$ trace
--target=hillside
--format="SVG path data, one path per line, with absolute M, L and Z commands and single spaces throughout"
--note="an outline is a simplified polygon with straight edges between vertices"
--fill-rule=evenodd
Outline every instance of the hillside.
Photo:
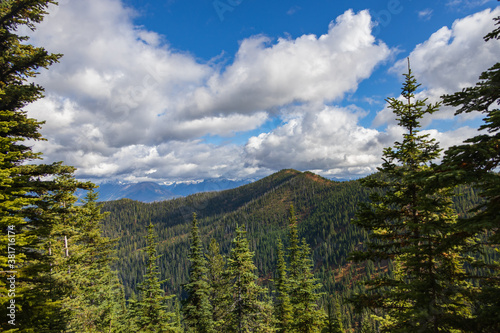
M 187 281 L 187 255 L 189 247 L 189 230 L 193 211 L 198 215 L 200 230 L 206 248 L 212 237 L 219 242 L 224 253 L 228 253 L 236 226 L 244 224 L 248 231 L 251 249 L 256 252 L 255 261 L 259 275 L 266 284 L 276 266 L 276 242 L 279 237 L 286 242 L 286 227 L 288 220 L 288 209 L 292 203 L 295 207 L 299 223 L 300 236 L 305 238 L 312 248 L 316 275 L 324 286 L 324 291 L 333 294 L 347 295 L 358 288 L 356 281 L 374 273 L 387 270 L 389 263 L 381 265 L 354 266 L 347 261 L 348 254 L 363 243 L 367 236 L 366 232 L 358 229 L 350 223 L 359 202 L 368 200 L 369 191 L 360 185 L 360 181 L 335 182 L 309 172 L 301 172 L 289 169 L 281 171 L 256 182 L 233 189 L 217 192 L 206 192 L 162 202 L 144 203 L 126 199 L 105 203 L 103 209 L 111 214 L 103 221 L 106 235 L 118 238 L 118 268 L 128 296 L 133 294 L 142 273 L 144 254 L 141 250 L 145 245 L 146 226 L 150 221 L 155 224 L 159 237 L 160 268 L 164 279 L 168 281 L 166 286 L 169 292 L 179 294 L 183 283 Z M 472 190 L 462 190 L 462 194 L 456 201 L 461 211 L 478 201 Z

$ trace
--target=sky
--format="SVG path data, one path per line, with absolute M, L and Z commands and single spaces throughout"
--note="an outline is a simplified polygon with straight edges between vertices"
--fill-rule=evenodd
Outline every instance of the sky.
M 308 1 L 216 0 L 59 0 L 59 6 L 50 6 L 48 15 L 35 31 L 19 31 L 30 36 L 32 44 L 45 47 L 49 52 L 64 54 L 60 62 L 41 72 L 34 81 L 45 88 L 45 97 L 25 108 L 30 116 L 46 122 L 41 131 L 47 141 L 33 142 L 33 150 L 43 152 L 44 163 L 60 161 L 77 168 L 76 177 L 100 183 L 108 181 L 168 183 L 218 178 L 231 179 L 257 179 L 286 168 L 311 171 L 332 179 L 354 179 L 376 172 L 381 163 L 382 150 L 401 139 L 403 132 L 384 99 L 399 96 L 409 56 L 412 70 L 419 83 L 418 98 L 437 103 L 443 94 L 450 94 L 476 83 L 480 74 L 499 60 L 500 44 L 498 40 L 485 42 L 482 37 L 495 28 L 493 18 L 500 15 L 500 3 L 493 0 L 424 0 L 352 1 L 312 0 Z M 423 119 L 422 130 L 438 140 L 443 149 L 476 135 L 482 121 L 480 115 L 471 114 L 455 116 L 452 107 L 441 107 L 440 111 Z

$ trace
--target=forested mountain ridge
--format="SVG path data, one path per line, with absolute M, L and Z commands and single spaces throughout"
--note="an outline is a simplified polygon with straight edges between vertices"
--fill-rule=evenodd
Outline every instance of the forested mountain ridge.
M 161 256 L 159 265 L 163 279 L 167 280 L 166 288 L 171 293 L 179 294 L 182 286 L 188 279 L 187 255 L 189 250 L 189 232 L 193 211 L 198 216 L 201 239 L 205 250 L 213 237 L 219 242 L 223 253 L 227 254 L 237 226 L 246 225 L 251 250 L 255 252 L 255 261 L 259 277 L 266 282 L 275 270 L 277 241 L 279 237 L 286 243 L 286 228 L 288 221 L 288 209 L 292 203 L 295 207 L 299 224 L 299 237 L 304 237 L 311 246 L 316 275 L 324 286 L 326 293 L 349 294 L 358 287 L 353 281 L 375 273 L 378 269 L 386 271 L 387 267 L 376 267 L 371 265 L 360 267 L 348 262 L 347 255 L 366 240 L 367 233 L 350 223 L 360 201 L 368 201 L 369 190 L 361 185 L 359 181 L 335 182 L 312 173 L 286 169 L 250 184 L 226 191 L 200 193 L 183 198 L 153 203 L 144 203 L 126 199 L 105 203 L 102 210 L 110 213 L 103 223 L 105 234 L 113 238 L 118 238 L 117 266 L 128 296 L 134 293 L 142 275 L 145 256 L 141 249 L 145 247 L 146 228 L 150 221 L 155 225 L 159 238 L 158 252 Z M 473 189 L 463 187 L 456 199 L 457 211 L 464 211 L 477 203 L 478 198 Z
M 368 193 L 355 181 L 338 183 L 308 172 L 304 173 L 294 170 L 283 170 L 258 181 L 235 189 L 218 192 L 208 192 L 156 203 L 143 203 L 126 199 L 104 203 L 103 211 L 111 213 L 104 222 L 105 235 L 119 239 L 118 247 L 119 269 L 126 286 L 127 294 L 131 293 L 138 280 L 142 259 L 139 249 L 145 246 L 144 237 L 146 226 L 150 221 L 156 225 L 160 243 L 159 253 L 163 254 L 160 265 L 164 274 L 170 281 L 169 287 L 178 291 L 178 287 L 184 282 L 187 276 L 186 257 L 188 246 L 189 225 L 193 212 L 197 212 L 201 234 L 205 247 L 212 237 L 220 241 L 222 251 L 227 254 L 236 225 L 246 224 L 252 250 L 256 252 L 255 261 L 261 277 L 268 276 L 275 263 L 275 249 L 277 237 L 285 238 L 288 209 L 292 203 L 296 208 L 301 236 L 305 237 L 314 249 L 314 256 L 330 264 L 341 259 L 343 263 L 352 239 L 354 243 L 358 242 L 365 236 L 357 235 L 348 221 L 354 215 L 357 200 L 366 200 Z M 346 242 L 350 239 L 342 257 L 331 256 L 327 248 L 319 246 L 327 241 L 333 246 Z

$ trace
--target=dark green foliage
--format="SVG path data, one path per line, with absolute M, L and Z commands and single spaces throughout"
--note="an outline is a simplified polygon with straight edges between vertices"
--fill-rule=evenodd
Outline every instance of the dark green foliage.
M 276 299 L 274 303 L 274 309 L 278 332 L 290 332 L 292 328 L 293 317 L 293 308 L 290 299 L 290 285 L 283 246 L 281 239 L 278 240 L 277 255 L 277 265 L 275 273 L 276 277 L 274 281 L 276 292 Z
M 188 295 L 183 307 L 184 319 L 187 327 L 194 332 L 205 333 L 214 332 L 214 327 L 212 313 L 212 307 L 209 301 L 210 287 L 207 278 L 207 264 L 204 256 L 197 223 L 196 214 L 193 214 L 193 219 L 191 229 L 191 247 L 189 255 L 190 266 L 189 283 L 183 286 Z
M 500 262 L 488 260 L 488 253 L 498 249 L 500 242 L 500 176 L 498 169 L 500 162 L 500 89 L 500 61 L 479 76 L 479 82 L 473 87 L 464 88 L 461 92 L 450 95 L 443 96 L 444 103 L 451 106 L 459 107 L 455 114 L 478 112 L 484 114 L 484 124 L 478 129 L 487 132 L 466 140 L 462 145 L 454 146 L 447 150 L 442 164 L 443 182 L 463 184 L 472 184 L 480 190 L 479 195 L 484 199 L 481 204 L 471 210 L 471 214 L 459 221 L 458 229 L 463 233 L 473 236 L 477 236 L 485 240 L 483 246 L 471 248 L 476 258 L 473 267 L 480 269 L 479 274 L 474 274 L 474 282 L 481 286 L 480 291 L 474 294 L 475 308 L 474 318 L 472 326 L 475 332 L 495 332 L 500 331 L 500 269 Z M 493 42 L 500 40 L 500 27 L 498 27 L 484 37 L 486 41 Z M 500 26 L 500 17 L 497 16 L 495 25 Z
M 228 315 L 224 331 L 231 332 L 272 332 L 272 316 L 270 307 L 262 297 L 267 291 L 257 284 L 256 268 L 253 262 L 254 253 L 250 251 L 248 241 L 246 237 L 246 233 L 244 226 L 236 228 L 236 236 L 233 241 L 232 247 L 228 261 L 226 273 L 229 281 L 229 292 L 231 296 L 231 302 L 228 308 Z
M 467 240 L 456 234 L 456 219 L 451 200 L 453 187 L 436 187 L 433 160 L 437 158 L 440 151 L 435 140 L 419 133 L 419 121 L 425 115 L 436 111 L 440 105 L 426 105 L 424 101 L 414 100 L 414 93 L 418 86 L 409 68 L 402 91 L 402 100 L 391 98 L 387 100 L 396 115 L 400 126 L 406 129 L 402 142 L 396 142 L 395 147 L 385 149 L 381 174 L 363 181 L 369 187 L 383 189 L 382 193 L 373 193 L 372 202 L 361 206 L 354 224 L 371 231 L 369 242 L 365 243 L 366 250 L 353 252 L 352 257 L 357 261 L 372 260 L 376 262 L 385 259 L 395 260 L 396 266 L 394 275 L 368 279 L 369 291 L 351 298 L 356 307 L 382 311 L 382 330 L 389 332 L 436 332 L 456 330 L 460 331 L 470 316 L 469 304 L 466 296 L 470 291 L 470 286 L 464 280 L 464 259 L 462 255 Z
M 327 301 L 327 315 L 325 325 L 321 333 L 344 333 L 343 325 L 342 320 L 342 316 L 340 312 L 340 307 L 338 303 L 338 300 L 330 295 Z
M 125 302 L 121 285 L 118 280 L 116 272 L 111 271 L 112 257 L 116 240 L 109 240 L 101 235 L 100 223 L 104 217 L 100 212 L 100 205 L 96 204 L 97 194 L 92 190 L 87 193 L 83 206 L 77 207 L 75 221 L 73 228 L 73 235 L 67 237 L 69 245 L 69 256 L 66 262 L 67 267 L 60 272 L 67 277 L 68 281 L 71 285 L 71 292 L 64 301 L 64 308 L 71 316 L 68 325 L 67 332 L 94 332 L 98 331 L 117 332 L 124 332 L 126 327 L 125 316 L 126 318 Z
M 147 256 L 146 274 L 144 276 L 144 280 L 139 286 L 139 296 L 137 301 L 131 301 L 130 308 L 130 314 L 133 325 L 131 329 L 147 333 L 152 332 L 178 332 L 174 319 L 175 314 L 167 311 L 167 306 L 166 302 L 175 296 L 165 296 L 165 292 L 161 287 L 162 281 L 159 280 L 159 272 L 157 264 L 158 257 L 156 248 L 157 242 L 153 224 L 150 223 L 148 227 L 147 246 L 146 250 Z
M 289 227 L 289 245 L 288 250 L 290 259 L 289 292 L 290 301 L 292 308 L 292 321 L 291 326 L 293 331 L 306 333 L 315 332 L 320 332 L 324 322 L 324 313 L 318 306 L 318 301 L 321 295 L 319 291 L 322 285 L 318 283 L 318 279 L 314 277 L 312 270 L 313 268 L 313 263 L 310 257 L 310 248 L 304 239 L 300 245 L 299 242 L 297 228 L 297 221 L 293 207 L 290 207 Z
M 229 290 L 229 284 L 228 279 L 225 273 L 225 265 L 226 265 L 224 257 L 221 255 L 219 245 L 216 240 L 212 238 L 209 247 L 207 254 L 207 273 L 209 288 L 209 297 L 212 313 L 212 319 L 215 329 L 218 329 L 224 326 L 226 316 L 227 316 L 230 299 Z
M 63 309 L 62 300 L 69 295 L 71 285 L 62 273 L 67 265 L 67 257 L 61 247 L 64 236 L 69 237 L 75 222 L 74 191 L 78 188 L 90 188 L 89 184 L 80 183 L 73 178 L 74 168 L 57 163 L 50 165 L 31 163 L 41 158 L 41 153 L 34 153 L 28 140 L 44 140 L 39 132 L 42 122 L 29 118 L 24 108 L 29 104 L 43 97 L 43 88 L 31 82 L 41 68 L 47 68 L 58 60 L 62 55 L 48 53 L 45 49 L 29 45 L 28 37 L 17 35 L 24 28 L 35 29 L 35 24 L 41 22 L 49 4 L 56 4 L 50 0 L 5 0 L 0 3 L 0 231 L 0 272 L 0 316 L 7 319 L 7 304 L 12 298 L 16 306 L 16 316 L 13 325 L 4 320 L 0 322 L 0 330 L 9 332 L 13 329 L 19 332 L 59 332 L 66 327 L 70 313 Z M 7 274 L 14 274 L 16 279 L 15 297 L 8 297 Z M 15 261 L 9 261 L 8 244 L 15 238 L 15 242 L 11 242 L 11 256 L 15 256 Z M 9 232 L 14 237 L 7 237 Z
M 159 239 L 158 251 L 163 254 L 159 262 L 167 290 L 171 294 L 183 295 L 178 287 L 189 280 L 187 261 L 190 247 L 189 237 L 193 210 L 199 212 L 198 224 L 200 237 L 204 248 L 208 248 L 207 259 L 208 267 L 216 267 L 213 272 L 219 272 L 224 265 L 223 257 L 229 253 L 237 221 L 245 221 L 249 243 L 255 251 L 254 261 L 261 284 L 266 285 L 276 271 L 277 253 L 277 239 L 286 240 L 285 245 L 288 249 L 288 228 L 290 203 L 294 203 L 300 222 L 297 226 L 299 237 L 304 237 L 311 246 L 315 277 L 322 283 L 324 293 L 338 295 L 339 299 L 351 295 L 353 291 L 362 292 L 363 288 L 354 282 L 365 279 L 365 264 L 353 265 L 347 261 L 347 254 L 356 249 L 357 245 L 366 240 L 367 232 L 349 223 L 360 202 L 368 200 L 369 189 L 361 186 L 360 181 L 334 182 L 308 172 L 302 173 L 292 170 L 284 170 L 259 181 L 236 189 L 219 192 L 205 193 L 163 202 L 146 204 L 130 200 L 122 200 L 104 203 L 104 210 L 110 212 L 104 224 L 107 236 L 119 239 L 117 256 L 120 279 L 124 282 L 127 297 L 131 296 L 142 279 L 142 269 L 145 265 L 139 250 L 145 247 L 144 232 L 149 221 L 158 225 Z M 456 201 L 456 206 L 465 216 L 467 207 L 475 205 L 478 201 L 477 193 L 469 187 L 462 187 Z M 351 310 L 351 305 L 342 304 L 341 309 L 343 324 L 346 330 L 360 320 Z M 225 302 L 222 291 L 217 298 L 218 310 L 214 302 L 216 298 L 210 297 L 214 310 L 214 322 L 221 321 Z M 385 261 L 367 268 L 371 275 L 386 273 L 391 264 Z M 211 241 L 219 244 L 214 251 L 209 250 Z M 210 253 L 217 253 L 218 264 L 210 262 L 216 256 Z M 488 260 L 495 258 L 495 253 L 488 253 Z M 218 278 L 219 289 L 225 282 Z

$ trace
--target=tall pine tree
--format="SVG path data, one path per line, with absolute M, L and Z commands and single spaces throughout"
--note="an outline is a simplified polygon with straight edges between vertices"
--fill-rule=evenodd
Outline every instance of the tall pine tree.
M 32 163 L 41 158 L 41 154 L 33 152 L 30 141 L 44 140 L 39 131 L 43 123 L 29 117 L 24 109 L 29 104 L 43 97 L 43 88 L 31 82 L 41 68 L 47 68 L 58 60 L 62 55 L 49 53 L 43 48 L 30 45 L 28 37 L 17 34 L 25 28 L 33 30 L 43 19 L 49 4 L 56 4 L 51 0 L 3 0 L 0 4 L 0 228 L 0 297 L 0 316 L 7 319 L 7 304 L 13 304 L 16 308 L 15 319 L 0 322 L 1 330 L 7 332 L 14 330 L 25 332 L 59 332 L 65 329 L 68 317 L 62 306 L 62 300 L 70 291 L 70 285 L 56 273 L 62 270 L 57 266 L 64 264 L 66 256 L 61 256 L 61 237 L 57 237 L 58 232 L 70 232 L 69 228 L 60 223 L 73 218 L 72 193 L 79 187 L 87 187 L 73 179 L 74 168 L 57 163 L 49 165 Z M 7 276 L 16 278 L 16 295 L 8 296 Z
M 337 299 L 330 295 L 326 302 L 327 308 L 327 316 L 325 326 L 322 331 L 322 333 L 344 333 L 343 325 L 340 310 L 340 306 Z
M 322 293 L 319 292 L 321 285 L 315 277 L 312 271 L 313 265 L 309 247 L 304 238 L 301 245 L 299 241 L 297 222 L 293 206 L 291 206 L 289 212 L 289 246 L 288 248 L 290 261 L 289 282 L 289 295 L 293 313 L 291 326 L 294 331 L 304 333 L 320 332 L 324 324 L 325 315 L 322 309 L 317 305 Z
M 354 223 L 370 231 L 370 241 L 365 244 L 366 250 L 352 253 L 352 258 L 359 262 L 368 259 L 376 261 L 387 259 L 395 260 L 397 269 L 392 277 L 379 277 L 367 281 L 368 292 L 351 299 L 358 308 L 383 310 L 386 315 L 382 323 L 382 330 L 388 332 L 427 332 L 460 331 L 470 317 L 469 304 L 466 297 L 470 287 L 464 280 L 464 259 L 461 254 L 466 240 L 455 236 L 456 216 L 452 208 L 452 187 L 435 187 L 435 166 L 431 162 L 439 156 L 440 150 L 436 141 L 420 133 L 420 119 L 438 110 L 439 104 L 426 104 L 426 100 L 415 100 L 414 94 L 418 87 L 416 80 L 408 67 L 400 99 L 391 98 L 387 100 L 399 123 L 406 131 L 401 142 L 396 142 L 393 148 L 385 148 L 383 155 L 383 163 L 379 174 L 368 178 L 363 182 L 367 186 L 378 189 L 371 197 L 372 202 L 361 206 Z
M 498 62 L 480 75 L 479 81 L 475 86 L 465 88 L 460 92 L 450 95 L 443 96 L 444 104 L 458 108 L 456 115 L 465 113 L 478 112 L 484 114 L 484 124 L 478 129 L 484 132 L 467 140 L 461 145 L 451 147 L 446 151 L 442 166 L 442 181 L 463 184 L 470 184 L 481 190 L 480 196 L 484 199 L 483 203 L 474 209 L 472 217 L 459 220 L 458 228 L 460 232 L 472 236 L 478 235 L 481 239 L 485 239 L 484 247 L 472 249 L 477 258 L 486 250 L 497 249 L 500 245 L 500 175 L 497 170 L 500 165 L 500 102 L 500 62 Z M 487 263 L 477 259 L 474 265 L 482 268 L 485 273 L 474 277 L 482 286 L 479 292 L 474 294 L 476 309 L 473 328 L 477 332 L 493 332 L 500 331 L 500 266 L 500 262 L 491 262 Z M 500 41 L 500 17 L 495 17 L 497 28 L 484 37 L 485 41 L 491 43 Z
M 191 228 L 191 246 L 189 256 L 189 260 L 191 264 L 189 274 L 189 282 L 184 286 L 184 290 L 189 294 L 183 306 L 184 318 L 186 325 L 191 331 L 201 333 L 207 333 L 214 332 L 214 327 L 212 315 L 212 307 L 209 301 L 209 297 L 210 291 L 207 279 L 207 272 L 206 261 L 204 256 L 195 213 L 193 217 Z
M 160 274 L 157 264 L 158 257 L 156 248 L 157 244 L 156 235 L 153 224 L 149 223 L 148 228 L 146 254 L 147 254 L 146 271 L 143 282 L 139 286 L 139 296 L 137 301 L 131 301 L 130 308 L 130 313 L 133 324 L 132 330 L 146 333 L 161 332 L 178 332 L 178 328 L 175 322 L 175 314 L 167 310 L 167 301 L 175 296 L 166 296 L 164 291 L 161 286 L 162 282 L 159 278 Z
M 65 299 L 64 307 L 72 313 L 67 332 L 94 332 L 98 331 L 117 332 L 123 331 L 126 325 L 124 321 L 126 314 L 124 310 L 124 300 L 122 296 L 122 287 L 115 272 L 111 269 L 116 241 L 103 237 L 100 224 L 105 215 L 100 212 L 101 206 L 96 203 L 97 193 L 91 190 L 87 193 L 82 205 L 76 211 L 76 223 L 74 224 L 75 234 L 67 239 L 70 244 L 71 255 L 67 261 L 68 265 L 68 276 L 71 280 L 72 290 L 70 295 Z
M 272 309 L 263 297 L 267 290 L 257 284 L 256 268 L 253 262 L 254 253 L 250 251 L 245 229 L 243 226 L 236 229 L 236 236 L 232 243 L 232 248 L 228 260 L 228 264 L 226 273 L 228 277 L 230 285 L 229 291 L 232 298 L 228 311 L 227 324 L 224 331 L 241 333 L 246 332 L 270 332 L 274 331 L 271 319 L 272 315 Z
M 278 240 L 277 257 L 276 277 L 274 282 L 276 290 L 276 297 L 274 305 L 274 310 L 277 323 L 278 332 L 283 333 L 292 331 L 291 330 L 293 320 L 292 316 L 293 314 L 293 310 L 289 295 L 290 289 L 290 285 L 283 246 L 281 239 Z
M 215 329 L 219 329 L 225 326 L 228 313 L 228 306 L 230 301 L 228 277 L 226 273 L 225 275 L 226 264 L 224 256 L 220 252 L 220 247 L 216 240 L 212 238 L 209 247 L 207 255 L 207 273 L 209 288 L 209 299 L 211 304 L 212 316 L 212 321 L 214 324 Z

